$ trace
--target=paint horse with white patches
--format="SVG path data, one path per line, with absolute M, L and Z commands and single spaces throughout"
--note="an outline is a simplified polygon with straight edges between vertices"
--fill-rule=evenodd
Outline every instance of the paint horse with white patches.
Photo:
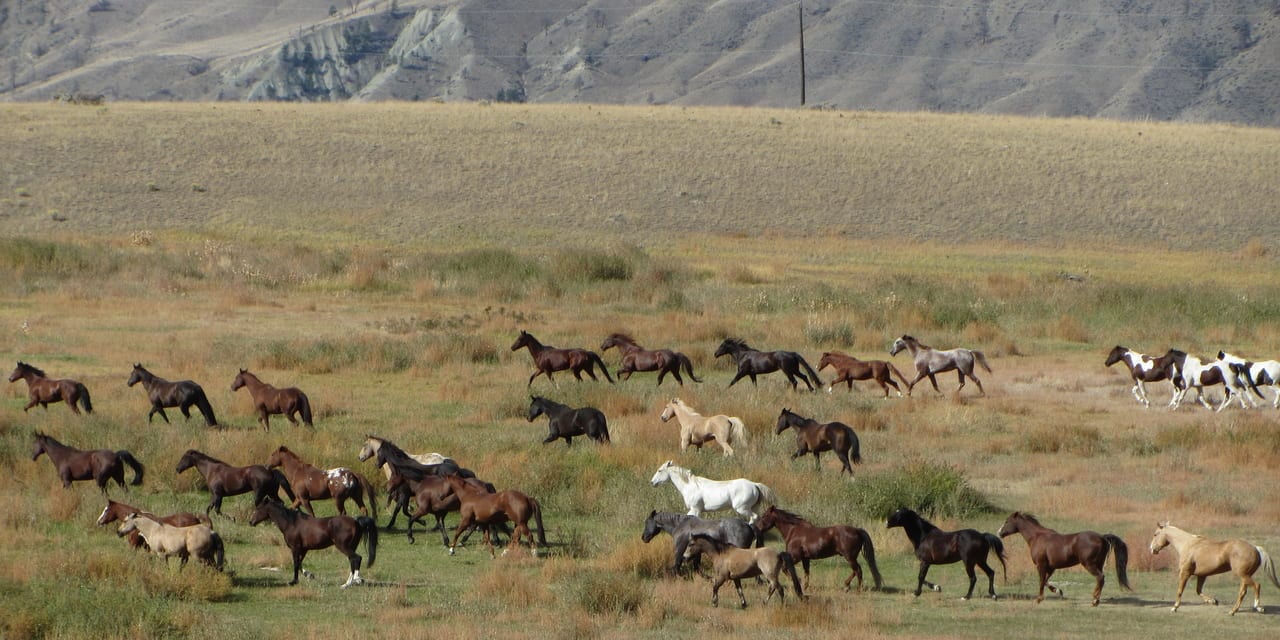
M 757 512 L 777 502 L 774 492 L 766 485 L 742 478 L 725 481 L 713 480 L 695 475 L 689 470 L 667 461 L 658 468 L 650 482 L 655 487 L 667 482 L 671 483 L 681 495 L 686 505 L 688 515 L 701 517 L 704 513 L 730 508 L 752 524 L 759 517 Z
M 1104 364 L 1108 367 L 1119 362 L 1124 361 L 1134 383 L 1131 391 L 1137 401 L 1149 408 L 1150 404 L 1145 388 L 1145 383 L 1166 380 L 1170 381 L 1173 386 L 1169 407 L 1173 406 L 1182 388 L 1181 364 L 1186 355 L 1184 352 L 1174 349 L 1169 349 L 1166 354 L 1157 358 L 1146 355 L 1118 345 L 1110 351 Z
M 267 464 L 268 468 L 281 468 L 296 496 L 293 501 L 294 508 L 302 507 L 311 514 L 316 515 L 310 500 L 333 499 L 339 514 L 346 515 L 345 503 L 348 498 L 352 499 L 364 515 L 370 515 L 364 501 L 367 496 L 375 519 L 377 506 L 372 485 L 362 476 L 348 468 L 342 467 L 326 470 L 322 470 L 303 461 L 300 457 L 285 446 L 281 446 L 271 454 Z
M 1271 386 L 1276 393 L 1273 403 L 1273 408 L 1280 409 L 1280 361 L 1272 360 L 1253 362 L 1221 350 L 1218 355 L 1218 359 L 1229 363 L 1241 364 L 1246 367 L 1249 375 L 1256 386 Z
M 1207 409 L 1215 409 L 1207 401 L 1205 395 L 1205 387 L 1223 384 L 1225 396 L 1215 411 L 1221 412 L 1233 399 L 1238 399 L 1241 408 L 1245 408 L 1246 399 L 1256 409 L 1257 403 L 1249 393 L 1250 389 L 1259 397 L 1264 397 L 1257 388 L 1249 373 L 1249 368 L 1242 363 L 1233 363 L 1218 359 L 1206 363 L 1194 356 L 1187 355 L 1183 357 L 1181 367 L 1183 388 L 1176 396 L 1173 408 L 1178 408 L 1189 391 L 1196 390 L 1196 400 Z

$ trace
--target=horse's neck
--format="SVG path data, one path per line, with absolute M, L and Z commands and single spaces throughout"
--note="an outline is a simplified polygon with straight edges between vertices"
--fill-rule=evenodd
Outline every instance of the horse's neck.
M 930 532 L 930 525 L 921 518 L 909 521 L 902 526 L 915 547 L 919 546 L 926 534 Z M 931 528 L 936 531 L 936 526 Z
M 1189 544 L 1203 537 L 1169 525 L 1165 525 L 1164 531 L 1171 544 L 1180 551 Z
M 677 416 L 682 423 L 703 417 L 702 415 L 683 404 L 675 404 L 676 412 Z
M 243 373 L 243 379 L 246 387 L 252 392 L 269 387 L 269 386 L 254 375 L 247 372 Z
M 685 514 L 678 514 L 666 512 L 661 512 L 654 515 L 654 520 L 657 525 L 665 531 L 670 533 L 693 518 L 693 516 L 689 516 Z
M 68 453 L 79 451 L 74 448 L 59 442 L 51 438 L 46 437 L 43 441 L 45 452 L 52 459 L 59 458 Z

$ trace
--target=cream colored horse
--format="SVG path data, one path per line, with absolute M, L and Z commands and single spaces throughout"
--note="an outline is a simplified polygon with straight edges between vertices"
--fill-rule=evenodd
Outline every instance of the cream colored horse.
M 1183 592 L 1190 577 L 1194 575 L 1197 579 L 1196 592 L 1206 603 L 1217 605 L 1218 600 L 1202 593 L 1203 584 L 1208 576 L 1230 571 L 1240 578 L 1240 588 L 1236 602 L 1229 614 L 1234 615 L 1239 609 L 1250 586 L 1255 590 L 1254 610 L 1263 612 L 1260 602 L 1260 585 L 1251 576 L 1261 568 L 1264 576 L 1280 589 L 1280 584 L 1275 567 L 1270 557 L 1262 548 L 1240 539 L 1214 540 L 1182 530 L 1166 522 L 1159 524 L 1149 546 L 1153 555 L 1172 543 L 1179 556 L 1179 585 L 1172 610 L 1176 612 L 1180 606 Z
M 141 534 L 152 551 L 164 558 L 167 565 L 169 556 L 176 555 L 180 557 L 180 567 L 184 566 L 192 554 L 221 571 L 224 563 L 224 547 L 220 536 L 207 524 L 177 527 L 158 522 L 144 515 L 131 514 L 126 517 L 118 530 L 118 535 L 123 536 L 135 530 Z
M 714 440 L 721 446 L 724 456 L 733 456 L 735 447 L 746 446 L 747 440 L 745 425 L 740 418 L 723 415 L 703 416 L 695 411 L 677 397 L 666 404 L 660 417 L 663 422 L 669 421 L 673 416 L 677 418 L 681 426 L 680 443 L 682 454 L 690 444 L 699 448 L 708 441 Z
M 732 580 L 740 600 L 741 607 L 746 609 L 747 603 L 740 583 L 743 578 L 762 577 L 769 585 L 766 604 L 776 591 L 781 601 L 785 601 L 785 592 L 778 576 L 784 569 L 792 579 L 796 594 L 801 600 L 805 597 L 790 554 L 767 547 L 746 549 L 733 547 L 702 534 L 696 534 L 684 552 L 684 559 L 692 559 L 701 554 L 707 554 L 712 560 L 713 606 L 718 606 L 718 590 L 726 582 Z
M 377 455 L 378 450 L 381 448 L 382 442 L 380 438 L 369 436 L 364 443 L 358 455 L 359 460 L 364 461 Z M 433 452 L 428 454 L 407 454 L 414 460 L 425 465 L 441 464 L 451 459 L 441 454 Z M 392 472 L 391 467 L 384 463 L 381 468 L 384 472 L 388 481 L 391 480 Z

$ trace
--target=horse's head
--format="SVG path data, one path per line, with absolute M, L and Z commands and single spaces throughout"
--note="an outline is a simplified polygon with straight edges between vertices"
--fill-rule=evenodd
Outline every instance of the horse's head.
M 914 511 L 906 508 L 900 508 L 888 517 L 886 528 L 903 527 L 905 528 L 912 516 L 916 515 Z
M 195 466 L 197 457 L 199 455 L 197 451 L 193 449 L 188 449 L 180 459 L 175 469 L 175 473 L 181 473 L 190 468 Z
M 1168 522 L 1157 523 L 1157 528 L 1149 545 L 1150 550 L 1153 555 L 1157 553 L 1170 544 L 1170 540 L 1167 532 Z
M 269 468 L 273 468 L 281 466 L 286 456 L 292 455 L 292 452 L 283 445 L 271 453 L 266 466 Z
M 1104 365 L 1109 367 L 1123 359 L 1125 355 L 1130 351 L 1126 348 L 1117 344 L 1109 353 Z
M 708 535 L 699 533 L 692 536 L 684 553 L 684 559 L 691 559 L 705 553 L 713 556 L 722 552 L 728 546 L 723 543 Z
M 149 373 L 144 369 L 140 363 L 135 363 L 131 374 L 127 382 L 127 386 L 131 387 L 140 382 L 144 381 L 145 376 Z
M 675 414 L 677 405 L 680 403 L 680 399 L 673 399 L 665 405 L 663 411 L 660 415 L 661 421 L 665 423 L 671 419 Z
M 908 335 L 904 335 L 901 337 L 896 339 L 889 350 L 889 354 L 892 356 L 896 355 L 900 352 L 909 348 L 909 342 L 914 342 L 914 338 Z
M 778 519 L 778 509 L 774 506 L 770 506 L 759 516 L 753 524 L 753 526 L 758 534 L 761 534 L 776 526 Z
M 648 543 L 661 530 L 656 520 L 656 510 L 652 510 L 646 520 L 642 534 L 642 541 Z
M 376 448 L 377 448 L 376 439 L 372 436 L 366 436 L 366 439 L 362 447 L 359 452 L 358 457 L 359 461 L 364 461 L 375 455 Z
M 543 398 L 536 396 L 531 396 L 531 403 L 527 415 L 527 421 L 530 422 L 534 421 L 538 416 L 543 414 L 545 408 L 543 404 Z
M 731 338 L 726 338 L 717 349 L 714 354 L 715 359 L 725 355 L 731 355 L 736 352 L 747 348 L 745 342 L 739 339 Z
M 533 344 L 536 344 L 536 341 L 531 334 L 521 329 L 519 335 L 510 348 L 511 351 L 515 351 L 521 348 L 529 347 Z
M 137 529 L 137 522 L 139 518 L 139 514 L 133 513 L 126 516 L 125 517 L 121 525 L 117 530 L 117 536 L 122 537 Z
M 269 496 L 262 499 L 260 503 L 255 508 L 249 518 L 249 525 L 255 526 L 271 517 L 271 509 L 278 505 L 283 506 L 278 500 L 273 500 Z
M 10 383 L 14 382 L 22 378 L 30 371 L 34 369 L 34 367 L 18 360 L 15 370 L 11 374 L 8 379 Z
M 239 372 L 233 381 L 230 387 L 231 391 L 235 391 L 244 386 L 247 382 L 246 377 L 250 373 L 245 369 L 239 369 Z
M 783 408 L 781 411 L 776 423 L 775 430 L 775 434 L 780 434 L 788 428 L 793 427 L 793 418 L 799 417 L 787 408 Z
M 1019 512 L 1013 512 L 1006 520 L 996 534 L 1002 538 L 1019 532 L 1023 524 L 1029 520 L 1034 521 L 1031 517 Z
M 118 511 L 122 510 L 124 505 L 115 501 L 108 499 L 107 505 L 96 522 L 96 526 L 103 526 L 120 518 Z
M 659 467 L 650 481 L 651 485 L 656 487 L 665 482 L 669 482 L 671 478 L 671 470 L 675 467 L 672 461 L 667 461 Z

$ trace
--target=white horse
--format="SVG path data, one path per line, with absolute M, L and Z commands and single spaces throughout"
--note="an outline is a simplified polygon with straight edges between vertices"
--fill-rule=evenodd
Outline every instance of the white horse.
M 1248 368 L 1249 376 L 1256 385 L 1271 386 L 1276 393 L 1272 408 L 1280 409 L 1280 361 L 1272 360 L 1257 362 L 1251 362 L 1220 350 L 1218 358 L 1229 363 L 1242 364 Z
M 1204 387 L 1223 384 L 1225 389 L 1225 398 L 1216 409 L 1220 413 L 1234 398 L 1239 397 L 1239 403 L 1244 409 L 1246 399 L 1255 409 L 1258 403 L 1248 394 L 1249 388 L 1262 397 L 1248 374 L 1248 368 L 1241 364 L 1233 364 L 1221 359 L 1214 360 L 1206 363 L 1194 356 L 1186 355 L 1181 366 L 1183 387 L 1175 396 L 1172 405 L 1173 410 L 1178 408 L 1184 399 L 1187 392 L 1193 389 L 1197 392 L 1197 401 L 1203 406 L 1209 409 L 1215 409 L 1205 400 Z
M 734 455 L 734 447 L 747 445 L 747 436 L 744 422 L 739 418 L 725 415 L 703 416 L 695 411 L 677 397 L 666 404 L 660 417 L 663 422 L 669 421 L 673 416 L 677 418 L 681 426 L 680 443 L 682 454 L 690 444 L 699 448 L 712 439 L 719 443 L 725 457 Z
M 680 493 L 688 509 L 688 515 L 700 517 L 707 512 L 731 508 L 751 524 L 758 518 L 757 510 L 776 503 L 776 497 L 771 489 L 765 485 L 743 478 L 725 481 L 712 480 L 692 474 L 689 470 L 668 461 L 659 467 L 650 482 L 655 487 L 669 481 Z
M 370 436 L 366 440 L 358 455 L 359 460 L 364 461 L 376 455 L 382 444 L 382 440 L 376 437 Z M 438 453 L 433 452 L 428 454 L 408 454 L 411 458 L 420 463 L 426 465 L 442 464 L 446 461 L 451 461 L 451 458 Z M 392 471 L 389 465 L 383 463 L 382 468 L 389 482 L 392 475 Z

